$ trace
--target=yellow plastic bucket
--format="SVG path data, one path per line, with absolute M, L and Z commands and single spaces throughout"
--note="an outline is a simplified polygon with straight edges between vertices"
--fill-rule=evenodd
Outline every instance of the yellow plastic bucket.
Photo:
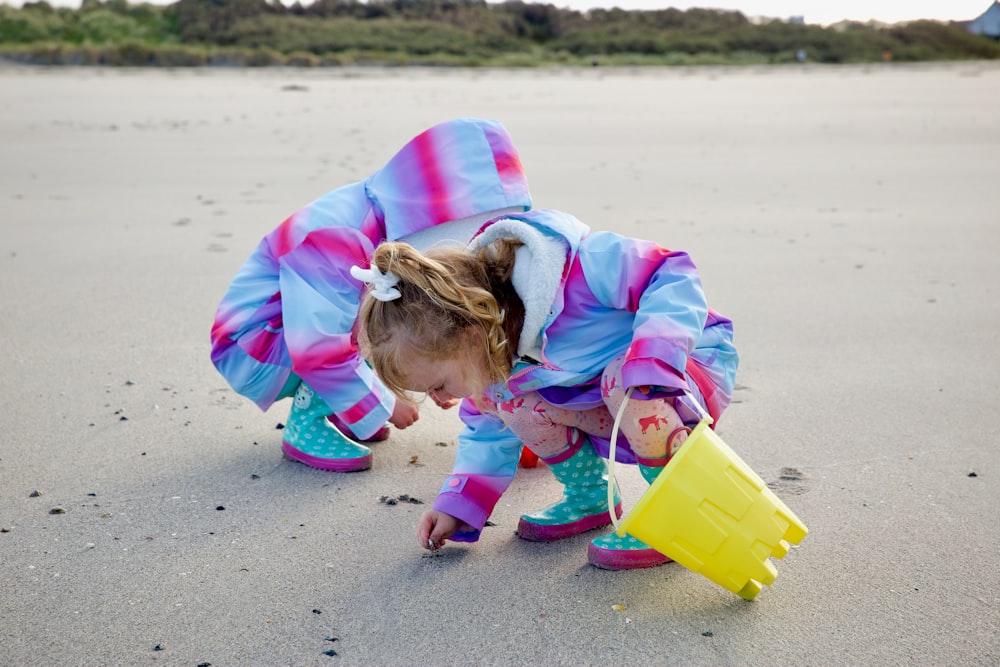
M 789 552 L 789 543 L 798 544 L 809 532 L 801 520 L 770 490 L 759 476 L 710 428 L 711 418 L 706 415 L 671 459 L 636 505 L 622 521 L 614 521 L 619 536 L 631 535 L 670 558 L 747 600 L 753 600 L 764 586 L 774 582 L 778 573 L 769 557 L 783 558 Z M 613 485 L 613 451 L 608 474 Z

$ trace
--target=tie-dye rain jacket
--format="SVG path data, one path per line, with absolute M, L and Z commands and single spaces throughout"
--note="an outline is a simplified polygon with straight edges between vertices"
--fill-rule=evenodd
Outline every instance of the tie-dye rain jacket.
M 606 366 L 618 356 L 627 355 L 621 374 L 627 387 L 652 386 L 665 393 L 693 397 L 717 420 L 730 401 L 738 362 L 730 320 L 708 308 L 696 268 L 686 253 L 667 250 L 653 243 L 608 232 L 593 232 L 573 216 L 555 211 L 535 210 L 489 223 L 472 243 L 510 235 L 527 243 L 518 253 L 513 283 L 526 308 L 525 321 L 514 369 L 507 381 L 489 388 L 481 411 L 467 398 L 459 411 L 464 424 L 452 473 L 445 481 L 433 507 L 468 524 L 451 539 L 473 542 L 516 472 L 521 444 L 491 408 L 518 396 L 537 391 L 549 402 L 586 409 L 601 404 L 600 377 Z M 636 462 L 626 439 L 619 435 L 616 460 Z M 599 453 L 608 457 L 609 440 L 590 436 Z M 518 283 L 519 269 L 530 279 Z M 530 359 L 522 355 L 528 347 L 534 351 Z M 498 233 L 491 234 L 493 226 L 504 226 Z M 540 304 L 539 291 L 546 292 Z
M 522 211 L 531 207 L 528 186 L 512 138 L 498 121 L 458 119 L 432 127 L 410 141 L 381 169 L 364 180 L 333 190 L 293 214 L 263 239 L 235 277 L 218 307 L 211 333 L 211 361 L 234 389 L 265 410 L 275 401 L 290 394 L 300 377 L 361 437 L 375 432 L 390 416 L 395 400 L 358 355 L 353 330 L 363 285 L 348 273 L 353 265 L 368 266 L 374 248 L 384 240 L 397 240 L 437 225 L 504 209 Z

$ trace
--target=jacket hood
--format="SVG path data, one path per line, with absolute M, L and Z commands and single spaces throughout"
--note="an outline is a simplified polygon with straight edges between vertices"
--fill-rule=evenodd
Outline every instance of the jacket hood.
M 365 193 L 373 204 L 375 216 L 383 218 L 386 239 L 394 240 L 446 222 L 464 219 L 486 213 L 511 209 L 525 211 L 531 207 L 529 188 L 519 157 L 509 134 L 499 121 L 470 118 L 460 118 L 434 126 L 415 137 L 393 156 L 385 166 L 365 181 Z

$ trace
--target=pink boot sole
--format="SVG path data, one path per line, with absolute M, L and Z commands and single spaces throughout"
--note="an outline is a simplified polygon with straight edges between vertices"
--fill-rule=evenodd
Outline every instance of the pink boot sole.
M 327 471 L 342 472 L 351 472 L 369 469 L 372 463 L 372 458 L 370 454 L 362 457 L 334 459 L 315 457 L 299 450 L 287 442 L 282 441 L 282 452 L 289 458 L 314 468 Z
M 607 511 L 585 517 L 570 523 L 553 525 L 537 524 L 526 521 L 522 516 L 516 532 L 517 536 L 528 541 L 541 542 L 555 541 L 571 537 L 592 530 L 610 525 L 611 521 Z M 622 512 L 620 502 L 616 507 L 616 515 L 621 518 Z
M 622 570 L 654 567 L 670 562 L 671 559 L 652 548 L 633 550 L 618 550 L 604 549 L 590 543 L 588 551 L 588 560 L 591 565 L 605 570 Z

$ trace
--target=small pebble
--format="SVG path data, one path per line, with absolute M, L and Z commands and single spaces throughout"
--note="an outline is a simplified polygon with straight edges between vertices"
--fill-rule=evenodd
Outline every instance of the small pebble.
M 43 495 L 41 491 L 37 490 L 34 490 L 30 492 L 29 497 L 35 498 L 36 497 L 40 497 Z
M 976 472 L 972 471 L 974 472 L 969 472 L 967 476 L 970 477 L 976 477 L 978 476 Z
M 57 515 L 64 514 L 66 513 L 66 509 L 62 507 L 57 506 L 49 510 L 49 514 L 52 515 Z

